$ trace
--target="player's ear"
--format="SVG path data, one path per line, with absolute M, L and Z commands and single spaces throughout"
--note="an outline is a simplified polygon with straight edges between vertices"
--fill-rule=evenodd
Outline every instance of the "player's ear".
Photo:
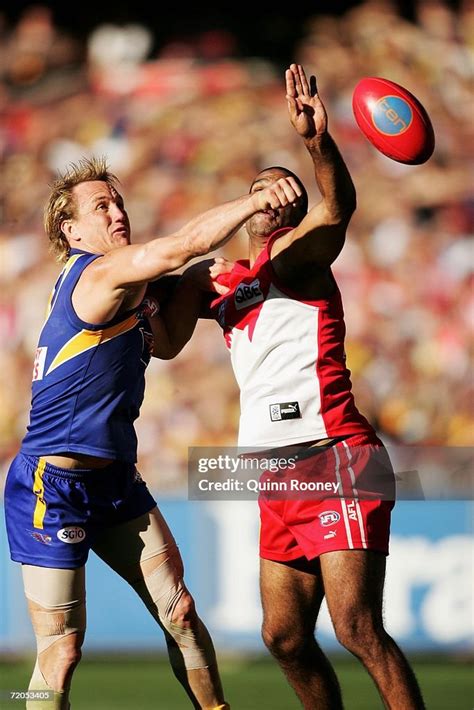
M 70 231 L 71 227 L 71 221 L 70 219 L 66 219 L 61 222 L 60 227 L 61 232 L 66 236 L 67 236 Z
M 61 222 L 60 227 L 61 231 L 67 239 L 69 241 L 79 241 L 79 237 L 74 235 L 76 231 L 74 228 L 74 224 L 72 219 L 66 219 Z

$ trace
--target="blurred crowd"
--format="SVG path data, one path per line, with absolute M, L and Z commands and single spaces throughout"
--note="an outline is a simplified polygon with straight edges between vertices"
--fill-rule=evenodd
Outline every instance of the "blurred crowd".
M 402 18 L 393 2 L 365 1 L 340 16 L 316 15 L 307 20 L 293 58 L 318 77 L 319 92 L 328 110 L 331 131 L 345 158 L 358 191 L 358 208 L 350 224 L 346 246 L 333 266 L 345 303 L 348 361 L 358 405 L 386 442 L 431 447 L 468 447 L 473 439 L 472 363 L 470 358 L 474 320 L 472 227 L 473 223 L 473 103 L 474 3 L 463 1 L 455 11 L 439 0 L 417 2 L 415 19 Z M 202 210 L 246 192 L 255 172 L 267 165 L 282 164 L 299 174 L 308 188 L 311 205 L 319 199 L 310 160 L 287 118 L 283 67 L 261 57 L 239 56 L 236 39 L 229 31 L 209 31 L 187 41 L 173 40 L 154 51 L 153 29 L 139 24 L 97 26 L 83 42 L 57 26 L 47 6 L 31 5 L 12 26 L 0 19 L 0 148 L 1 154 L 0 205 L 0 472 L 2 477 L 16 452 L 28 421 L 32 360 L 49 292 L 60 268 L 49 253 L 42 225 L 42 210 L 54 172 L 87 155 L 105 155 L 120 179 L 136 242 L 169 233 Z M 188 446 L 234 446 L 238 427 L 239 396 L 220 329 L 214 322 L 201 320 L 190 343 L 173 361 L 153 361 L 147 372 L 147 390 L 138 426 L 139 468 L 153 489 L 166 493 L 186 490 Z M 383 157 L 361 134 L 352 115 L 351 98 L 356 83 L 364 76 L 382 76 L 404 85 L 418 97 L 430 114 L 436 135 L 435 155 L 423 166 L 406 166 Z M 231 259 L 246 257 L 246 240 L 243 232 L 219 252 Z

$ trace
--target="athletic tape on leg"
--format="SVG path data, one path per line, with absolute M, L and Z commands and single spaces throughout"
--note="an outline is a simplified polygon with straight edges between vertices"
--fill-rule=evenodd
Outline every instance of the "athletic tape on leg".
M 47 691 L 48 695 L 48 699 L 35 698 L 26 702 L 26 710 L 69 710 L 70 706 L 67 692 L 62 692 L 54 691 L 47 683 L 41 671 L 37 660 L 33 671 L 28 690 L 41 694 L 41 692 Z
M 81 632 L 85 631 L 86 625 L 86 615 L 85 604 L 82 603 L 69 609 L 62 609 L 59 611 L 55 609 L 43 610 L 45 611 L 34 610 L 30 612 L 32 624 L 36 636 L 37 642 L 38 654 L 42 653 L 54 643 L 61 638 L 72 633 Z
M 168 559 L 141 581 L 133 585 L 152 612 L 156 611 L 160 623 L 177 645 L 178 649 L 170 648 L 170 655 L 180 654 L 187 670 L 194 670 L 208 667 L 216 662 L 215 652 L 207 630 L 195 612 L 195 621 L 192 628 L 188 626 L 183 626 L 173 621 L 174 614 L 179 611 L 179 606 L 189 593 L 185 587 L 182 578 L 177 579 Z M 150 596 L 155 608 L 150 607 Z

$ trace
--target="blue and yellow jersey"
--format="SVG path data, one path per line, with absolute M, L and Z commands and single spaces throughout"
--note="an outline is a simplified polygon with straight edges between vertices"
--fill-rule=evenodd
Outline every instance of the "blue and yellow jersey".
M 79 453 L 134 463 L 137 458 L 137 439 L 134 426 L 143 399 L 145 382 L 144 373 L 150 359 L 153 346 L 153 335 L 143 306 L 121 314 L 107 323 L 96 325 L 82 321 L 77 315 L 72 304 L 72 293 L 82 272 L 98 255 L 73 250 L 68 261 L 59 276 L 49 299 L 46 319 L 40 335 L 33 369 L 32 400 L 29 425 L 20 450 L 26 454 L 39 456 L 48 454 Z

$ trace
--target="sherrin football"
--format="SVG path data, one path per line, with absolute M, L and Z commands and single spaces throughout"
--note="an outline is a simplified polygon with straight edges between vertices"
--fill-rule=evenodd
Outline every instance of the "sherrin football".
M 435 142 L 434 131 L 428 114 L 417 98 L 401 85 L 381 77 L 365 77 L 358 82 L 353 92 L 352 105 L 354 116 L 358 126 L 367 139 L 382 153 L 397 162 L 413 165 L 421 164 L 427 161 L 433 153 Z

